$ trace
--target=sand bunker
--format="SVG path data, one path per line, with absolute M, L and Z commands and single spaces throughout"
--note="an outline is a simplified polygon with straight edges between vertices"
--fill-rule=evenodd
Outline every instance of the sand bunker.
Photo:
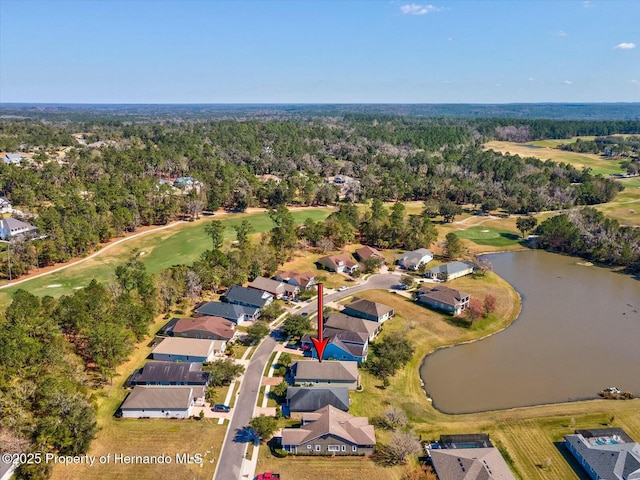
M 61 284 L 50 284 L 49 286 L 48 284 L 46 288 L 55 288 L 60 287 L 63 285 Z
M 483 233 L 487 233 L 491 231 L 489 229 L 485 229 L 480 231 Z

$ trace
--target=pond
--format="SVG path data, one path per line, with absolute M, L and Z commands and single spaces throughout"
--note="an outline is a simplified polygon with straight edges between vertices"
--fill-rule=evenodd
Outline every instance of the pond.
M 537 250 L 487 255 L 495 272 L 513 285 L 523 298 L 522 312 L 516 321 L 504 331 L 476 342 L 439 350 L 425 358 L 419 371 L 426 390 L 436 408 L 446 413 L 465 413 L 595 398 L 600 390 L 613 386 L 640 396 L 640 280 L 596 266 L 587 266 L 579 259 Z

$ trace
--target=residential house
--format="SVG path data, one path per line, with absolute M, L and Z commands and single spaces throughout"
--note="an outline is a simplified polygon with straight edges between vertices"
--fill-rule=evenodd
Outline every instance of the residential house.
M 313 360 L 311 361 L 301 361 L 295 362 L 292 366 L 292 375 L 294 380 L 294 384 L 302 386 L 331 388 L 338 387 L 346 387 L 351 390 L 356 389 L 360 384 L 360 377 L 356 362 L 330 361 L 326 361 L 320 362 Z
M 366 361 L 368 350 L 368 344 L 369 340 L 367 334 L 342 330 L 328 328 L 323 331 L 323 338 L 330 338 L 324 350 L 323 359 L 333 359 L 347 361 L 361 362 Z M 307 334 L 302 337 L 301 341 L 303 349 L 313 358 L 317 358 L 317 353 L 316 349 L 312 347 L 311 335 Z
M 276 280 L 282 281 L 290 285 L 296 286 L 303 290 L 311 287 L 316 284 L 315 275 L 311 272 L 301 272 L 303 273 L 292 271 L 278 271 L 274 277 L 275 281 Z
M 424 285 L 417 291 L 417 302 L 435 309 L 446 311 L 454 315 L 458 315 L 469 306 L 470 294 L 441 285 L 433 286 Z
M 565 435 L 565 446 L 578 461 L 592 480 L 640 480 L 640 444 L 633 441 L 621 428 L 604 428 L 602 429 L 578 430 L 572 435 Z
M 370 258 L 374 258 L 380 261 L 380 263 L 385 263 L 385 258 L 377 249 L 367 246 L 363 247 L 355 250 L 354 255 L 360 262 L 364 262 Z
M 319 258 L 317 263 L 324 267 L 327 270 L 339 273 L 346 273 L 351 274 L 356 271 L 359 267 L 358 263 L 353 260 L 350 255 L 346 253 L 343 253 L 338 255 L 331 255 Z
M 207 302 L 195 309 L 194 313 L 195 317 L 206 316 L 220 317 L 231 321 L 237 325 L 241 325 L 246 322 L 254 321 L 259 317 L 260 309 L 255 307 L 250 307 L 228 303 L 216 302 Z
M 295 297 L 299 291 L 299 287 L 287 284 L 281 281 L 271 279 L 264 277 L 256 277 L 248 286 L 248 288 L 264 291 L 271 294 L 277 299 L 284 297 L 289 297 L 287 298 Z
M 353 297 L 352 301 L 340 312 L 346 315 L 353 316 L 377 322 L 382 323 L 394 316 L 394 309 L 386 305 L 357 297 Z
M 467 275 L 472 274 L 474 270 L 474 265 L 468 262 L 457 261 L 438 266 L 431 269 L 425 274 L 426 277 L 442 281 L 447 281 Z
M 9 213 L 11 213 L 13 209 L 12 206 L 11 202 L 5 197 L 4 196 L 0 196 L 0 214 Z
M 416 271 L 423 265 L 433 260 L 433 254 L 429 250 L 422 248 L 416 250 L 412 251 L 405 252 L 402 257 L 398 258 L 398 263 L 402 269 L 411 270 Z
M 224 318 L 215 316 L 203 316 L 194 318 L 174 318 L 159 330 L 164 334 L 175 337 L 215 340 L 223 340 L 227 342 L 231 341 L 237 334 L 234 323 Z
M 370 342 L 374 340 L 377 335 L 380 331 L 382 327 L 381 323 L 356 317 L 352 317 L 341 313 L 334 312 L 327 316 L 324 321 L 324 327 L 329 328 L 366 334 Z
M 30 234 L 36 234 L 37 228 L 27 223 L 9 216 L 8 218 L 0 220 L 0 239 L 5 240 L 9 240 L 18 237 Z
M 7 153 L 3 158 L 4 163 L 8 165 L 20 165 L 21 162 L 23 157 L 20 153 Z
M 218 340 L 211 340 L 171 337 L 166 337 L 151 352 L 153 360 L 168 361 L 197 362 L 208 362 L 214 360 L 215 356 L 221 356 L 226 346 L 226 342 Z
M 376 440 L 373 426 L 368 424 L 368 417 L 355 417 L 330 405 L 328 405 L 312 413 L 303 413 L 302 418 L 302 424 L 300 428 L 285 428 L 282 432 L 282 448 L 292 454 L 321 455 L 369 455 L 374 453 Z
M 438 476 L 438 480 L 516 480 L 514 476 L 497 448 L 493 447 L 481 448 L 430 449 L 430 455 L 433 467 Z
M 173 187 L 183 191 L 188 192 L 194 190 L 198 193 L 200 191 L 202 184 L 197 180 L 191 177 L 180 177 L 176 179 L 173 183 Z
M 234 285 L 228 289 L 223 299 L 227 303 L 260 309 L 273 302 L 274 296 L 267 292 L 250 288 Z
M 290 417 L 295 418 L 300 418 L 302 413 L 313 412 L 326 406 L 330 405 L 342 411 L 348 411 L 350 406 L 349 389 L 344 387 L 330 388 L 296 387 L 289 387 L 287 391 L 286 402 L 286 409 Z
M 210 376 L 208 372 L 202 371 L 202 363 L 198 362 L 172 362 L 150 361 L 132 374 L 128 381 L 128 386 L 140 385 L 155 386 L 188 385 L 209 386 Z
M 171 386 L 167 387 L 145 386 L 137 385 L 127 397 L 120 408 L 123 418 L 188 418 L 192 415 L 193 407 L 198 404 L 202 404 L 204 397 L 204 387 L 192 386 Z
M 0 480 L 8 480 L 12 478 L 13 474 L 17 468 L 19 464 L 17 463 L 12 463 L 4 460 L 0 457 Z

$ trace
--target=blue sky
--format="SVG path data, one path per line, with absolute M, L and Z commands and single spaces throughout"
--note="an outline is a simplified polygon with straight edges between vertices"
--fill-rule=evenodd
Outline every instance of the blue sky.
M 393 1 L 242 1 L 46 0 L 0 0 L 0 102 L 145 103 L 496 103 L 525 102 L 640 102 L 640 2 L 636 1 Z

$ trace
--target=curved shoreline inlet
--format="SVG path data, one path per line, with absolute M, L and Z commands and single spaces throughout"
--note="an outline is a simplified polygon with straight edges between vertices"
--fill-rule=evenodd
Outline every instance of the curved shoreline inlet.
M 597 398 L 604 385 L 615 385 L 638 396 L 640 391 L 640 280 L 604 268 L 579 265 L 580 259 L 541 251 L 489 254 L 494 271 L 515 287 L 523 298 L 523 308 L 517 320 L 504 331 L 476 342 L 439 350 L 427 356 L 420 369 L 420 376 L 435 407 L 446 413 L 467 413 Z

